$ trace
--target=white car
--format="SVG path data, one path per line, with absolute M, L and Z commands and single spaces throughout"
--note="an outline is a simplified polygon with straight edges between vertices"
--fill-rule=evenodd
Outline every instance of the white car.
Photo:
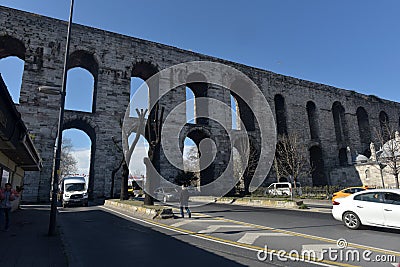
M 270 195 L 277 196 L 282 196 L 287 195 L 285 196 L 290 196 L 293 189 L 293 184 L 288 182 L 280 182 L 278 183 L 273 183 L 267 188 L 265 193 Z M 296 195 L 300 195 L 302 194 L 301 190 L 301 186 L 300 183 L 296 183 L 296 188 L 295 193 Z
M 333 203 L 332 214 L 335 219 L 343 222 L 349 229 L 358 229 L 360 226 L 365 225 L 382 227 L 400 229 L 400 189 L 376 189 L 372 190 L 368 190 L 359 192 L 344 198 L 335 199 Z

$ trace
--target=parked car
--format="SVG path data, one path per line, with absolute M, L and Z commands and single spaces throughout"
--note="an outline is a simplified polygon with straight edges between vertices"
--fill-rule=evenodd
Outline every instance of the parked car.
M 400 189 L 372 189 L 355 193 L 344 198 L 337 198 L 333 203 L 332 214 L 335 219 L 343 222 L 349 229 L 357 229 L 364 225 L 384 227 L 389 228 L 400 229 Z
M 358 192 L 367 190 L 369 188 L 365 186 L 361 186 L 359 187 L 351 187 L 343 189 L 337 192 L 333 193 L 332 200 L 333 203 L 336 198 L 341 198 L 346 197 L 350 195 Z
M 155 198 L 166 203 L 166 202 L 175 201 L 179 201 L 180 196 L 180 192 L 175 188 L 171 187 L 159 187 L 154 191 L 155 195 Z
M 282 196 L 287 195 L 287 196 L 291 195 L 291 192 L 293 188 L 293 184 L 288 182 L 281 182 L 277 183 L 273 183 L 267 188 L 266 193 L 270 195 L 277 196 Z M 301 195 L 302 194 L 301 189 L 301 185 L 298 183 L 296 183 L 296 193 L 297 195 Z

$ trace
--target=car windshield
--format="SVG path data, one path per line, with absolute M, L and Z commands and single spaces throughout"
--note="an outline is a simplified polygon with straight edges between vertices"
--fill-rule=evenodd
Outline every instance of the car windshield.
M 83 183 L 72 183 L 70 184 L 66 184 L 65 186 L 65 190 L 66 192 L 77 191 L 81 191 L 85 190 L 85 184 Z

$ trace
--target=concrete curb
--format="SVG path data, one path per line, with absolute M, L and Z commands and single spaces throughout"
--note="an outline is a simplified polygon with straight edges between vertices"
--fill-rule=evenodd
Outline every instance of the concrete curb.
M 153 208 L 143 207 L 131 205 L 119 202 L 115 200 L 105 200 L 104 206 L 112 208 L 130 212 L 133 215 L 144 217 L 152 219 L 164 219 L 171 218 L 174 216 L 172 210 L 172 208 L 166 208 L 161 206 L 157 206 Z
M 211 202 L 225 204 L 241 205 L 245 206 L 264 207 L 288 208 L 298 208 L 298 205 L 296 201 L 274 200 L 248 199 L 250 198 L 239 198 L 235 199 L 229 198 L 225 198 L 223 197 L 219 198 L 203 196 L 199 196 L 197 197 L 193 197 L 189 198 L 193 201 L 202 202 Z

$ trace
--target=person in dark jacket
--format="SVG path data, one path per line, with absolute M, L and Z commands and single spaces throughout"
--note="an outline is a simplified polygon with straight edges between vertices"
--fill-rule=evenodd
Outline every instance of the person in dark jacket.
M 186 209 L 187 213 L 189 218 L 191 218 L 191 214 L 190 210 L 188 206 L 189 197 L 189 193 L 187 189 L 183 184 L 182 186 L 182 190 L 180 196 L 180 205 L 181 217 L 184 218 L 184 209 Z
M 7 231 L 9 228 L 10 220 L 11 206 L 11 201 L 14 201 L 18 194 L 15 190 L 12 190 L 12 187 L 10 183 L 5 183 L 5 188 L 0 190 L 0 216 L 2 217 L 4 213 L 5 221 L 5 225 L 4 229 Z

